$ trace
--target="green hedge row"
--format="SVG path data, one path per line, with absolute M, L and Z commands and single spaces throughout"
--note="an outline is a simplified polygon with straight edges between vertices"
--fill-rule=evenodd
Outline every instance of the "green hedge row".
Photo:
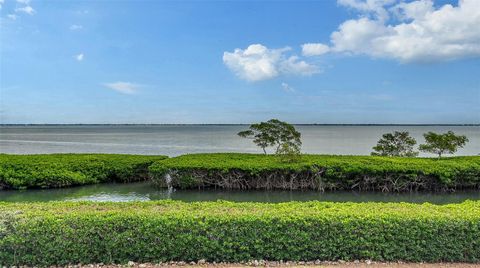
M 305 189 L 328 190 L 366 190 L 389 191 L 434 190 L 441 191 L 459 189 L 480 189 L 480 156 L 441 158 L 443 159 L 427 158 L 409 158 L 366 156 L 339 156 L 317 155 L 302 155 L 298 162 L 286 163 L 274 155 L 241 154 L 233 153 L 199 154 L 184 155 L 157 162 L 149 168 L 155 183 L 165 187 L 167 174 L 172 181 L 172 186 L 179 188 L 191 188 L 214 187 L 237 189 Z
M 294 202 L 275 204 L 255 203 L 208 202 L 186 203 L 175 201 L 154 202 L 104 203 L 73 202 L 29 203 L 0 203 L 0 265 L 61 265 L 83 263 L 107 263 L 185 261 L 195 261 L 199 260 L 235 262 L 257 259 L 274 260 L 347 260 L 366 259 L 382 261 L 443 262 L 480 262 L 480 202 L 469 201 L 459 204 L 441 205 L 396 203 L 344 203 Z
M 153 162 L 167 158 L 163 156 L 120 155 L 108 154 L 62 154 L 40 155 L 14 155 L 0 154 L 0 189 L 49 188 L 98 183 L 101 182 L 119 182 L 138 181 L 148 178 L 148 168 Z
M 480 189 L 480 156 L 445 158 L 441 159 L 425 158 L 404 158 L 361 156 L 342 156 L 302 155 L 299 162 L 289 163 L 282 162 L 278 157 L 271 155 L 241 154 L 229 153 L 231 154 L 201 154 L 185 155 L 168 159 L 164 156 L 90 154 L 15 155 L 0 154 L 0 189 L 51 188 L 113 181 L 126 182 L 146 179 L 149 175 L 148 170 L 155 183 L 165 187 L 167 173 L 172 180 L 172 186 L 179 188 L 191 188 L 214 187 L 233 189 L 304 189 L 327 190 L 366 190 L 389 191 Z

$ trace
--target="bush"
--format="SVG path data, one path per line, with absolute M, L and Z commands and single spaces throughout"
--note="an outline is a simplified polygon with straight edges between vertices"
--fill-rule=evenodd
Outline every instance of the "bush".
M 0 154 L 0 189 L 50 188 L 106 182 L 124 182 L 145 180 L 148 176 L 148 167 L 152 162 L 167 158 L 164 156 L 115 155 L 103 154 L 61 154 L 39 155 L 14 155 Z
M 480 258 L 480 202 L 468 201 L 460 204 L 444 205 L 393 203 L 348 203 L 294 202 L 277 204 L 214 202 L 185 203 L 176 201 L 107 203 L 71 202 L 27 203 L 0 203 L 0 265 L 32 265 L 36 266 L 99 263 L 154 262 L 200 260 L 234 262 L 256 259 L 275 260 L 344 260 L 367 259 L 380 261 L 445 262 L 478 262 Z
M 230 153 L 228 154 L 194 154 L 181 156 L 154 163 L 150 168 L 153 181 L 162 187 L 166 186 L 164 176 L 169 173 L 172 178 L 172 186 L 178 188 L 192 188 L 215 187 L 231 189 L 289 189 L 346 190 L 405 191 L 428 190 L 441 191 L 460 189 L 480 189 L 480 156 L 462 157 L 454 157 L 441 159 L 365 156 L 337 156 L 315 155 L 301 155 L 299 161 L 289 162 L 283 161 L 277 157 L 269 155 L 243 154 Z

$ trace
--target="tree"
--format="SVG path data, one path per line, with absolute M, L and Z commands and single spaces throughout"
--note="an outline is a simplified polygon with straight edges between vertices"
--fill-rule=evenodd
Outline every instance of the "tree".
M 409 132 L 400 132 L 396 131 L 392 133 L 383 134 L 381 139 L 378 141 L 377 145 L 373 147 L 374 152 L 370 153 L 373 155 L 380 156 L 386 156 L 409 157 L 415 157 L 419 153 L 414 151 L 414 145 L 417 143 L 415 139 L 409 135 Z
M 469 141 L 466 136 L 462 135 L 456 135 L 453 131 L 449 131 L 443 134 L 439 134 L 432 132 L 425 133 L 424 136 L 426 143 L 419 146 L 419 150 L 426 152 L 437 154 L 439 159 L 443 154 L 447 153 L 450 154 L 454 154 L 459 148 L 463 148 L 465 144 Z
M 288 143 L 288 146 L 294 148 L 299 151 L 301 146 L 301 134 L 296 130 L 294 126 L 285 122 L 281 121 L 277 119 L 272 119 L 268 121 L 250 125 L 249 130 L 239 132 L 238 134 L 240 137 L 249 138 L 253 139 L 253 142 L 263 150 L 264 154 L 267 154 L 266 149 L 268 147 L 275 147 L 275 152 L 278 153 L 280 149 L 283 144 Z

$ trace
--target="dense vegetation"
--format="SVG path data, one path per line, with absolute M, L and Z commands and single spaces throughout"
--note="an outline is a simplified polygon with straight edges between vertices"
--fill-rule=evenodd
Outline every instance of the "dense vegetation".
M 0 189 L 49 188 L 98 183 L 103 182 L 125 182 L 142 180 L 148 178 L 148 169 L 149 165 L 156 161 L 167 158 L 163 156 L 118 155 L 106 154 L 62 154 L 40 155 L 12 155 L 0 154 Z
M 480 260 L 480 202 L 468 201 L 464 203 L 438 206 L 429 204 L 357 203 L 294 202 L 277 204 L 214 202 L 185 203 L 174 201 L 161 202 L 95 203 L 54 202 L 46 203 L 0 203 L 0 263 L 4 265 L 60 265 L 80 263 L 90 263 L 163 262 L 172 260 L 193 261 L 199 260 L 236 262 L 255 259 L 278 260 L 344 260 L 367 259 L 383 261 L 476 262 Z
M 302 155 L 299 161 L 286 163 L 274 155 L 263 155 L 228 153 L 226 154 L 199 154 L 185 155 L 157 162 L 150 167 L 153 180 L 161 186 L 165 186 L 165 176 L 168 175 L 172 186 L 178 188 L 192 188 L 215 187 L 231 189 L 305 189 L 328 190 L 361 190 L 394 191 L 435 190 L 439 191 L 470 188 L 471 189 L 480 188 L 480 156 L 442 158 L 442 159 L 363 156 L 337 156 L 315 155 Z

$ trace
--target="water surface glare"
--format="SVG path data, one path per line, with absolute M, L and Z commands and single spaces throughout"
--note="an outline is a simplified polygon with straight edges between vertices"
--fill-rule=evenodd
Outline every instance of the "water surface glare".
M 466 200 L 480 200 L 480 191 L 465 191 L 450 193 L 385 193 L 363 192 L 329 192 L 307 191 L 238 191 L 216 190 L 175 190 L 171 193 L 166 189 L 157 189 L 149 182 L 137 182 L 139 183 L 117 184 L 113 183 L 92 185 L 58 189 L 50 189 L 13 191 L 0 191 L 0 201 L 12 202 L 55 201 L 114 201 L 118 202 L 160 200 L 169 199 L 189 202 L 198 201 L 208 201 L 225 200 L 239 202 L 266 202 L 273 203 L 293 201 L 310 201 L 314 200 L 338 202 L 399 202 L 422 203 L 427 202 L 435 204 L 460 203 Z

